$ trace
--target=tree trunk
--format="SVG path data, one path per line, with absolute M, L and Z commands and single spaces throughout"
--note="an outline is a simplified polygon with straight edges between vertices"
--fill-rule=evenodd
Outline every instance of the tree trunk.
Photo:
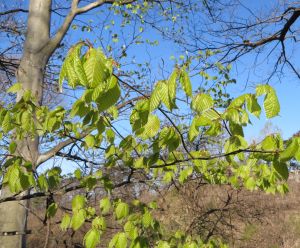
M 17 81 L 21 83 L 23 88 L 17 95 L 17 101 L 21 99 L 23 94 L 24 90 L 30 90 L 35 97 L 38 104 L 42 104 L 43 92 L 44 71 L 50 55 L 44 51 L 50 39 L 50 30 L 51 0 L 30 0 L 26 38 L 23 51 L 23 55 L 16 76 Z M 28 203 L 14 201 L 16 202 L 8 202 L 0 204 L 0 232 L 17 232 L 18 235 L 0 236 L 0 248 L 15 248 L 26 247 L 25 236 L 24 234 L 26 226 L 27 210 L 23 207 Z M 17 141 L 17 153 L 27 161 L 31 162 L 34 169 L 39 153 L 39 138 L 37 135 L 34 139 L 28 138 L 21 141 Z M 3 186 L 1 193 L 1 198 L 6 197 L 11 195 L 8 187 Z

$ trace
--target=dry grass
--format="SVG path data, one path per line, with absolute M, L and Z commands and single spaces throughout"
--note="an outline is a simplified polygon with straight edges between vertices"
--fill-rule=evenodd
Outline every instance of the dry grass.
M 225 241 L 229 243 L 230 247 L 243 248 L 300 248 L 300 182 L 294 179 L 289 179 L 290 191 L 286 196 L 275 195 L 267 195 L 262 192 L 251 192 L 244 190 L 234 190 L 228 186 L 206 185 L 200 185 L 195 182 L 192 182 L 178 189 L 172 188 L 159 194 L 155 195 L 145 191 L 140 198 L 148 201 L 156 198 L 159 204 L 159 209 L 156 213 L 156 217 L 160 219 L 169 230 L 181 229 L 193 234 L 201 234 L 202 238 L 220 237 Z M 63 233 L 59 227 L 59 220 L 62 215 L 62 211 L 58 211 L 57 216 L 51 220 L 50 224 L 43 224 L 45 203 L 44 199 L 31 201 L 31 206 L 32 212 L 29 216 L 29 229 L 33 230 L 32 234 L 28 236 L 27 243 L 29 248 L 43 248 L 48 232 L 49 236 L 48 248 L 54 247 L 58 248 L 63 247 L 82 247 L 82 240 L 84 231 L 88 228 L 89 223 L 83 228 L 76 232 L 69 230 Z M 109 229 L 108 233 L 102 237 L 101 247 L 107 247 L 107 240 L 117 231 L 114 227 L 113 217 L 109 224 L 113 229 Z M 64 206 L 69 206 L 65 198 L 65 202 Z M 99 199 L 95 198 L 95 205 Z M 63 199 L 56 199 L 61 202 Z

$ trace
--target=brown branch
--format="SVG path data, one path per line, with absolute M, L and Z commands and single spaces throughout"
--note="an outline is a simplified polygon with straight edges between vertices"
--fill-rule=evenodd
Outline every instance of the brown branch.
M 281 31 L 280 35 L 279 40 L 282 41 L 284 40 L 286 35 L 290 28 L 298 18 L 300 15 L 300 9 L 295 9 L 293 13 L 286 23 Z
M 54 156 L 61 150 L 67 146 L 75 142 L 79 139 L 81 139 L 88 135 L 92 130 L 87 130 L 83 132 L 82 132 L 79 137 L 75 139 L 72 137 L 71 137 L 66 140 L 61 142 L 55 146 L 55 147 L 44 153 L 39 155 L 39 156 L 36 163 L 37 165 L 38 166 L 43 163 L 45 162 Z
M 15 196 L 17 195 L 7 197 L 0 199 L 0 203 L 12 201 L 17 201 L 26 200 L 34 198 L 41 197 L 49 196 L 50 194 L 50 192 L 38 192 L 31 194 L 27 195 Z
M 257 153 L 272 154 L 276 154 L 281 151 L 275 150 L 277 151 L 268 151 L 258 150 L 254 150 L 247 148 L 249 149 L 240 149 L 227 153 L 223 153 L 206 157 L 199 157 L 189 158 L 178 160 L 178 159 L 172 162 L 159 165 L 150 166 L 150 168 L 161 168 L 174 165 L 178 163 L 188 162 L 194 160 L 206 160 L 204 161 L 212 160 L 218 158 L 227 157 L 233 155 L 235 155 L 241 153 Z
M 17 201 L 27 200 L 35 198 L 43 197 L 47 197 L 51 195 L 62 195 L 67 193 L 70 192 L 86 188 L 86 186 L 80 184 L 78 185 L 73 186 L 63 189 L 64 190 L 59 190 L 54 193 L 55 192 L 37 192 L 32 194 L 24 195 L 19 195 L 19 194 L 7 197 L 0 199 L 0 204 L 4 202 Z M 119 188 L 123 186 L 131 183 L 131 178 L 135 170 L 135 169 L 132 168 L 126 180 L 118 184 L 115 184 L 112 188 L 114 189 Z
M 98 0 L 88 4 L 85 6 L 78 8 L 78 6 L 79 0 L 73 0 L 71 6 L 71 10 L 67 15 L 63 23 L 56 33 L 54 37 L 48 42 L 48 44 L 45 49 L 45 52 L 50 56 L 56 48 L 57 48 L 69 29 L 71 24 L 76 16 L 85 13 L 103 5 L 104 4 L 112 4 L 116 1 L 114 0 Z M 124 0 L 126 1 L 121 1 L 121 4 L 128 4 L 133 2 L 137 0 Z
M 18 8 L 17 9 L 13 9 L 2 12 L 0 12 L 0 16 L 6 15 L 19 12 L 27 13 L 30 12 L 26 9 Z
M 256 42 L 245 41 L 244 44 L 244 46 L 249 46 L 253 48 L 255 48 L 263 45 L 276 40 L 279 41 L 283 42 L 285 39 L 287 34 L 291 27 L 296 21 L 299 18 L 300 14 L 300 9 L 298 8 L 294 9 L 293 8 L 293 13 L 287 21 L 281 30 L 278 31 L 272 35 L 266 38 L 264 38 Z M 284 16 L 288 11 L 285 11 L 283 15 Z

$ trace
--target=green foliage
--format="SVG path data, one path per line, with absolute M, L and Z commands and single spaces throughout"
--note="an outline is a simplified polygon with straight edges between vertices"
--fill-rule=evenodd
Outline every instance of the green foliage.
M 264 104 L 264 106 L 267 118 L 271 118 L 278 115 L 280 111 L 280 107 L 279 102 L 274 89 L 271 86 L 267 85 L 260 85 L 256 87 L 256 95 L 258 96 L 265 95 Z
M 155 204 L 146 204 L 136 201 L 130 202 L 126 200 L 112 197 L 114 190 L 121 185 L 129 183 L 132 175 L 137 172 L 147 175 L 153 183 L 159 185 L 173 181 L 183 184 L 190 178 L 200 177 L 208 183 L 221 184 L 229 184 L 237 188 L 244 187 L 250 190 L 260 189 L 270 193 L 284 193 L 288 190 L 286 182 L 288 175 L 287 163 L 292 159 L 300 160 L 300 138 L 293 138 L 285 144 L 279 135 L 269 135 L 261 143 L 249 145 L 244 137 L 243 128 L 250 124 L 250 114 L 259 118 L 261 114 L 260 97 L 264 95 L 263 106 L 267 119 L 279 115 L 280 108 L 275 90 L 270 85 L 258 85 L 255 93 L 248 93 L 234 99 L 229 103 L 223 103 L 208 91 L 192 92 L 193 85 L 186 65 L 175 68 L 167 80 L 158 81 L 149 95 L 140 95 L 129 114 L 131 133 L 123 137 L 114 126 L 114 121 L 119 121 L 119 106 L 127 100 L 122 81 L 113 74 L 113 60 L 107 58 L 100 49 L 93 48 L 82 42 L 73 47 L 68 54 L 62 66 L 59 83 L 62 88 L 63 83 L 76 90 L 80 89 L 82 93 L 68 110 L 60 106 L 52 109 L 36 104 L 30 92 L 25 92 L 18 103 L 0 107 L 0 119 L 1 133 L 10 137 L 11 141 L 7 151 L 11 156 L 2 167 L 6 171 L 3 182 L 8 185 L 12 192 L 18 193 L 30 188 L 43 192 L 54 192 L 60 186 L 63 179 L 61 168 L 54 167 L 36 176 L 33 175 L 33 166 L 17 154 L 19 141 L 37 136 L 57 140 L 71 139 L 84 151 L 96 152 L 100 150 L 104 160 L 98 170 L 93 170 L 88 174 L 76 169 L 72 180 L 76 178 L 79 188 L 86 191 L 86 196 L 76 194 L 72 199 L 72 213 L 65 214 L 61 222 L 62 230 L 72 229 L 76 231 L 84 225 L 90 227 L 84 238 L 85 247 L 95 247 L 99 244 L 101 236 L 106 230 L 106 223 L 111 214 L 121 229 L 110 240 L 109 247 L 156 247 L 160 248 L 179 247 L 227 247 L 218 240 L 202 241 L 200 237 L 179 232 L 166 231 L 155 217 Z M 178 126 L 178 120 L 174 120 L 175 110 L 183 104 L 178 101 L 184 92 L 186 99 L 186 106 L 192 115 L 190 124 L 185 120 Z M 218 153 L 205 146 L 196 148 L 194 144 L 204 136 L 211 141 L 210 146 L 223 134 L 225 144 Z M 96 187 L 104 188 L 98 207 L 89 206 L 88 195 Z M 131 172 L 130 176 L 120 183 L 114 181 L 114 170 L 119 170 L 123 173 Z M 47 207 L 47 217 L 55 216 L 59 203 L 54 202 Z M 22 89 L 19 83 L 10 88 L 8 92 L 14 93 Z M 229 69 L 217 64 L 223 74 L 230 80 L 228 75 Z M 200 74 L 208 81 L 211 77 L 205 71 Z M 183 91 L 178 91 L 179 84 Z
M 180 73 L 179 81 L 181 84 L 182 88 L 185 92 L 187 96 L 192 97 L 192 86 L 189 75 L 188 74 L 188 73 L 185 68 L 182 68 L 181 72 Z
M 100 206 L 101 212 L 102 214 L 106 214 L 110 211 L 111 205 L 109 198 L 106 197 L 106 198 L 101 199 L 100 202 Z
M 128 204 L 127 204 L 123 202 L 119 202 L 116 204 L 115 213 L 117 220 L 119 220 L 123 219 L 127 217 L 129 213 L 129 208 Z
M 95 248 L 100 241 L 100 235 L 99 231 L 95 230 L 96 229 L 92 229 L 90 230 L 85 234 L 84 239 L 85 247 L 88 248 Z

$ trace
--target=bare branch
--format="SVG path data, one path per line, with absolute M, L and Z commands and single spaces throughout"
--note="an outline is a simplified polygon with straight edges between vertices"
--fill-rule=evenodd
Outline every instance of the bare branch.
M 0 16 L 11 14 L 19 12 L 27 13 L 30 12 L 26 9 L 19 8 L 17 9 L 13 9 L 2 12 L 0 12 Z
M 68 138 L 67 140 L 63 141 L 58 144 L 53 148 L 46 152 L 42 154 L 40 154 L 37 160 L 37 166 L 50 159 L 54 156 L 61 150 L 67 146 L 75 142 L 79 139 L 81 139 L 88 135 L 92 130 L 87 130 L 83 132 L 82 132 L 78 138 L 76 139 L 75 139 L 72 137 Z
M 103 5 L 104 4 L 112 4 L 116 1 L 114 0 L 98 0 L 79 8 L 78 7 L 79 0 L 72 0 L 71 10 L 66 17 L 62 25 L 59 29 L 56 34 L 49 42 L 47 48 L 46 46 L 46 51 L 48 55 L 52 54 L 53 51 L 57 48 L 67 32 L 68 31 L 71 24 L 76 16 L 85 13 Z M 121 2 L 121 4 L 127 4 L 133 2 L 137 0 L 126 0 Z

